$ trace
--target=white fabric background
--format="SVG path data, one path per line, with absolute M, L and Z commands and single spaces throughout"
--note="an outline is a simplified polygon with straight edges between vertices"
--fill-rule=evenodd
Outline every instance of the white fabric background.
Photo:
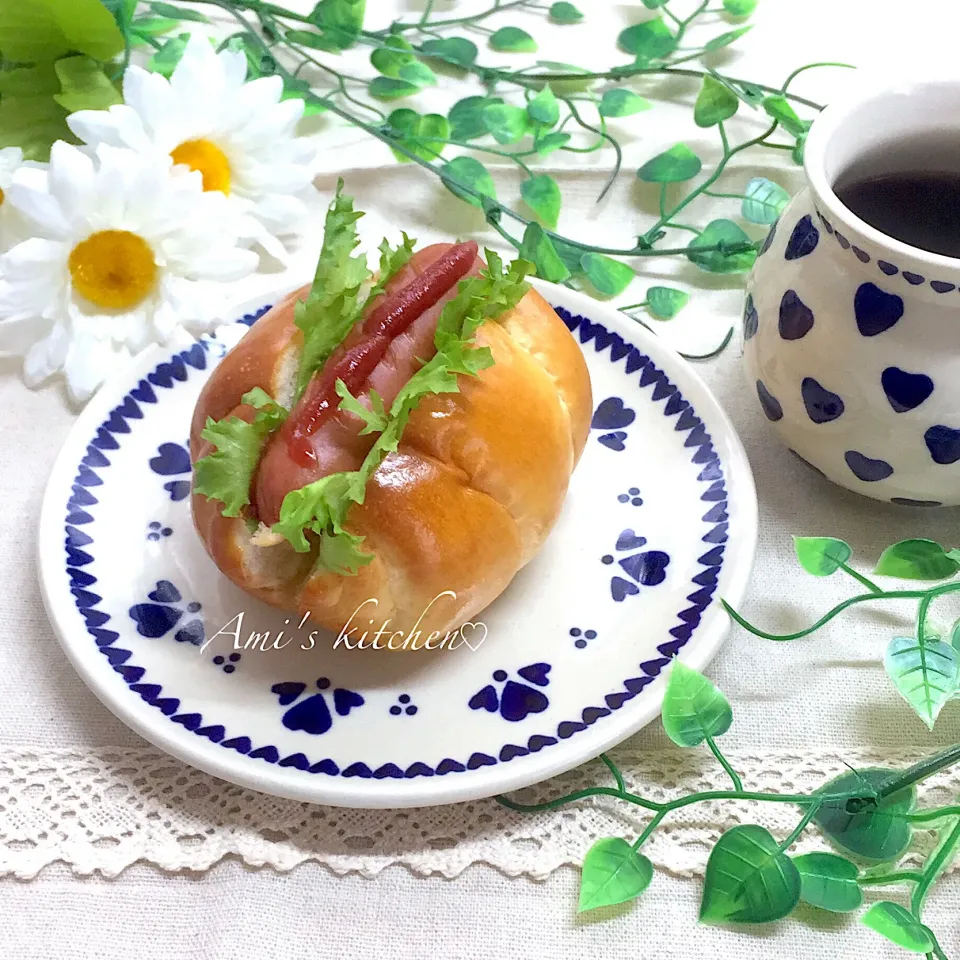
M 626 951 L 664 958 L 687 958 L 706 952 L 729 958 L 897 957 L 903 954 L 848 919 L 803 914 L 772 929 L 729 931 L 695 925 L 700 883 L 660 872 L 641 902 L 575 919 L 577 870 L 560 865 L 544 879 L 544 839 L 504 842 L 504 819 L 484 833 L 484 809 L 447 808 L 445 834 L 456 839 L 455 818 L 488 847 L 439 878 L 364 857 L 362 843 L 351 861 L 335 859 L 336 834 L 311 852 L 335 868 L 308 861 L 287 872 L 259 866 L 256 850 L 241 860 L 226 842 L 224 863 L 190 853 L 219 836 L 212 814 L 191 841 L 178 838 L 111 879 L 80 875 L 61 863 L 49 866 L 32 879 L 0 879 L 0 956 L 35 957 L 286 957 L 433 956 L 593 957 Z M 0 517 L 0 834 L 0 855 L 9 873 L 30 876 L 29 844 L 19 832 L 48 816 L 45 842 L 54 850 L 75 816 L 93 824 L 79 847 L 58 854 L 79 871 L 101 865 L 143 829 L 139 787 L 99 815 L 84 803 L 126 765 L 133 786 L 157 754 L 119 723 L 83 686 L 63 656 L 44 615 L 35 575 L 33 538 L 45 476 L 73 420 L 58 388 L 28 393 L 8 362 L 0 367 L 6 494 Z M 902 759 L 960 740 L 960 708 L 949 707 L 932 736 L 896 697 L 882 672 L 880 651 L 903 622 L 895 610 L 861 611 L 810 640 L 782 647 L 736 632 L 710 671 L 734 703 L 736 721 L 724 744 L 761 782 L 789 768 L 813 773 L 876 755 Z M 739 428 L 756 474 L 761 513 L 761 542 L 746 614 L 780 631 L 806 624 L 849 589 L 841 580 L 815 581 L 801 573 L 792 560 L 790 534 L 831 534 L 849 539 L 866 565 L 890 542 L 911 535 L 957 541 L 958 511 L 913 512 L 860 499 L 817 479 L 775 442 L 743 381 L 736 348 L 700 369 Z M 776 83 L 791 67 L 810 60 L 847 60 L 888 78 L 919 67 L 950 66 L 960 17 L 955 0 L 931 0 L 910 6 L 888 0 L 761 0 L 754 31 L 723 64 L 731 74 Z M 361 225 L 368 240 L 402 227 L 423 241 L 455 234 L 488 237 L 480 220 L 414 168 L 395 166 L 387 151 L 323 116 L 314 123 L 324 142 L 319 184 L 325 191 L 341 171 L 360 208 L 371 212 Z M 630 120 L 624 175 L 602 206 L 592 205 L 603 173 L 589 168 L 608 155 L 556 161 L 564 193 L 563 227 L 625 245 L 638 231 L 637 186 L 628 171 L 678 139 L 713 150 L 709 136 L 693 127 L 688 111 L 666 106 Z M 669 342 L 692 353 L 711 347 L 739 317 L 739 282 L 709 279 L 689 267 L 653 263 L 627 294 L 634 301 L 664 274 L 685 286 L 713 286 L 662 332 Z M 597 66 L 618 61 L 612 40 L 637 5 L 582 2 L 589 20 L 580 28 L 534 26 L 544 56 Z M 677 753 L 654 724 L 617 753 L 642 780 L 677 763 Z M 598 829 L 636 831 L 632 811 L 617 810 L 605 819 L 582 813 L 566 825 L 559 863 L 578 861 Z M 960 874 L 944 879 L 928 910 L 946 950 L 960 951 Z M 68 802 L 57 807 L 49 770 L 76 768 L 76 756 L 101 760 L 123 750 L 104 782 L 79 772 Z M 684 845 L 725 826 L 720 810 L 715 821 L 675 832 L 655 858 L 678 871 L 697 871 L 702 855 L 683 858 Z M 816 99 L 827 100 L 850 81 L 844 71 L 824 71 L 797 86 Z M 369 0 L 369 23 L 388 22 L 397 6 L 409 19 L 416 7 Z M 292 866 L 300 856 L 284 861 L 269 829 L 259 848 L 260 861 Z M 800 184 L 799 172 L 774 165 L 763 170 L 792 190 Z M 242 293 L 288 282 L 275 275 L 256 279 Z M 316 246 L 307 242 L 291 273 L 305 271 Z M 677 81 L 665 95 L 684 97 L 696 86 Z M 743 182 L 757 170 L 755 153 L 739 169 Z M 22 779 L 25 770 L 46 786 L 33 791 Z M 511 12 L 509 22 L 524 26 L 529 14 Z M 196 867 L 172 875 L 157 865 Z M 259 798 L 261 824 L 273 801 Z M 376 834 L 376 819 L 367 818 L 362 829 Z M 437 91 L 438 104 L 455 98 Z M 516 199 L 507 185 L 500 197 Z

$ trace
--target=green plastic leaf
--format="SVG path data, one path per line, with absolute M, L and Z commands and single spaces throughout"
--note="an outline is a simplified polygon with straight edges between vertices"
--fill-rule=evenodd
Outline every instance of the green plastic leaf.
M 54 96 L 55 100 L 69 112 L 87 109 L 104 109 L 123 101 L 121 96 L 98 62 L 86 56 L 73 56 L 58 60 L 54 66 L 61 84 L 62 92 Z
M 489 42 L 492 49 L 501 52 L 529 53 L 537 51 L 538 47 L 533 37 L 525 31 L 519 28 L 511 26 L 504 26 L 494 32 L 491 36 Z
M 960 569 L 960 564 L 954 558 L 950 557 L 942 546 L 934 541 L 923 539 L 908 539 L 892 545 L 884 550 L 874 570 L 875 574 L 914 580 L 933 581 L 947 579 L 955 575 Z
M 750 179 L 745 190 L 745 198 L 742 203 L 741 213 L 745 220 L 752 223 L 764 225 L 771 225 L 779 218 L 780 214 L 790 200 L 790 195 L 786 190 L 774 182 L 764 177 Z
M 157 37 L 169 32 L 179 26 L 179 21 L 168 18 L 150 17 L 139 17 L 130 24 L 131 31 L 139 37 Z
M 537 276 L 552 282 L 562 282 L 570 277 L 571 273 L 564 261 L 560 256 L 550 239 L 539 224 L 531 222 L 526 228 L 523 236 L 519 253 L 521 257 L 533 263 L 535 267 Z
M 617 41 L 620 48 L 642 59 L 662 59 L 674 51 L 677 45 L 677 39 L 667 26 L 661 16 L 626 28 L 619 35 Z
M 583 19 L 583 15 L 581 11 L 571 3 L 565 0 L 561 0 L 552 4 L 549 10 L 549 16 L 554 20 L 560 23 L 576 23 Z
M 707 865 L 700 914 L 701 921 L 709 923 L 765 923 L 786 917 L 799 902 L 801 890 L 801 875 L 789 857 L 779 851 L 779 844 L 766 829 L 756 825 L 736 826 L 723 834 L 712 851 Z
M 542 222 L 551 228 L 556 227 L 561 205 L 561 191 L 556 181 L 549 174 L 538 174 L 521 183 L 520 191 L 524 201 Z
M 704 77 L 703 82 L 694 107 L 694 121 L 700 128 L 708 128 L 724 121 L 735 115 L 739 107 L 739 99 L 727 86 L 708 74 Z
M 836 854 L 816 852 L 793 857 L 793 862 L 800 874 L 801 880 L 801 899 L 810 905 L 836 913 L 844 913 L 856 910 L 863 904 L 863 894 L 858 882 L 859 868 L 849 860 Z
M 726 12 L 732 16 L 737 17 L 745 17 L 751 15 L 757 7 L 758 0 L 723 0 L 723 7 Z
M 347 49 L 358 39 L 362 28 L 365 9 L 365 0 L 320 0 L 310 14 L 311 21 L 320 28 L 326 38 L 338 49 Z
M 748 25 L 719 35 L 706 42 L 704 46 L 705 51 L 712 52 L 723 48 L 733 43 L 752 29 L 752 25 Z
M 551 129 L 558 121 L 560 112 L 559 103 L 548 83 L 541 91 L 527 103 L 527 112 L 532 120 Z
M 450 125 L 446 117 L 438 114 L 421 115 L 412 109 L 402 108 L 392 112 L 386 120 L 392 135 L 396 136 L 399 143 L 411 152 L 428 161 L 436 159 L 441 153 L 450 134 Z M 394 154 L 400 162 L 411 162 L 409 157 L 394 150 Z
M 580 259 L 580 266 L 596 290 L 606 296 L 617 296 L 625 290 L 636 276 L 635 271 L 627 265 L 604 255 L 590 252 L 583 254 Z
M 913 638 L 897 637 L 890 642 L 885 655 L 884 666 L 899 693 L 927 725 L 932 730 L 939 714 L 946 702 L 960 690 L 960 654 L 952 645 L 939 640 L 926 639 L 922 644 Z
M 484 117 L 483 112 L 486 106 L 494 104 L 503 104 L 502 98 L 494 97 L 472 96 L 459 100 L 450 110 L 448 116 L 451 126 L 451 139 L 466 141 L 480 137 L 488 133 L 488 129 Z
M 113 16 L 99 0 L 27 0 L 19 3 L 11 2 L 0 3 L 0 52 L 5 60 L 32 63 L 54 61 L 69 53 L 82 53 L 99 60 L 109 60 L 124 48 L 123 36 Z
M 675 659 L 669 677 L 662 707 L 662 720 L 665 731 L 672 741 L 682 747 L 696 747 L 707 739 L 721 736 L 730 728 L 733 718 L 732 709 L 725 695 L 706 677 Z
M 791 157 L 798 166 L 803 166 L 805 159 L 805 154 L 806 134 L 798 138 L 791 153 Z
M 493 102 L 484 106 L 482 115 L 487 131 L 492 134 L 497 142 L 504 145 L 514 143 L 520 140 L 530 131 L 531 125 L 527 112 L 522 108 L 502 103 Z
M 867 861 L 878 862 L 896 861 L 911 843 L 913 829 L 906 816 L 913 808 L 916 798 L 914 787 L 909 787 L 851 814 L 846 808 L 846 799 L 830 800 L 823 804 L 814 819 L 824 834 L 845 851 Z M 844 774 L 824 786 L 819 792 L 832 795 L 839 794 L 851 797 L 869 797 L 871 788 L 880 788 L 898 775 L 896 771 L 874 768 Z
M 571 138 L 569 134 L 562 132 L 552 132 L 541 136 L 539 135 L 535 137 L 534 146 L 541 158 L 546 156 L 567 144 Z
M 801 566 L 806 572 L 819 577 L 830 576 L 852 557 L 852 548 L 843 540 L 827 537 L 794 537 L 794 545 L 797 558 Z
M 642 0 L 644 6 L 649 9 L 657 9 L 663 7 L 669 0 Z
M 368 90 L 371 96 L 385 101 L 400 99 L 416 93 L 420 90 L 419 86 L 403 80 L 382 76 L 378 76 L 369 83 Z
M 370 61 L 376 70 L 385 77 L 406 82 L 417 87 L 427 86 L 436 84 L 436 77 L 430 68 L 416 59 L 411 45 L 400 36 L 390 36 L 384 41 L 385 45 L 377 48 L 371 53 Z
M 933 951 L 935 944 L 935 938 L 927 927 L 902 906 L 892 901 L 881 901 L 872 905 L 863 916 L 862 923 L 901 948 L 914 953 L 925 954 Z
M 37 161 L 49 160 L 50 146 L 58 139 L 74 140 L 66 123 L 67 111 L 48 93 L 24 96 L 7 95 L 6 91 L 0 100 L 0 147 L 17 146 L 21 148 L 26 159 Z M 52 65 L 45 64 L 40 67 L 21 68 L 0 73 L 0 86 L 11 82 L 12 74 L 21 77 L 43 75 L 57 81 Z
M 284 35 L 285 39 L 289 42 L 300 46 L 329 52 L 339 52 L 339 47 L 320 33 L 311 31 L 294 29 L 296 30 L 287 30 Z
M 798 137 L 804 135 L 809 128 L 810 123 L 800 119 L 786 97 L 778 95 L 764 97 L 762 105 L 768 115 L 779 122 L 781 126 L 791 134 Z
M 735 253 L 725 251 L 730 248 L 736 249 L 735 245 L 752 243 L 751 239 L 737 223 L 727 219 L 717 219 L 708 224 L 701 234 L 688 245 L 687 258 L 707 272 L 722 274 L 746 273 L 756 260 L 757 252 L 755 248 L 748 248 Z M 711 247 L 717 244 L 723 244 L 725 249 L 701 251 L 702 247 Z
M 148 64 L 148 69 L 165 77 L 169 78 L 182 58 L 189 38 L 189 34 L 181 34 L 167 40 L 158 51 L 153 54 Z
M 677 289 L 664 286 L 651 286 L 646 293 L 647 309 L 652 316 L 660 320 L 669 320 L 674 318 L 689 301 L 690 297 L 686 292 Z
M 594 843 L 586 854 L 581 874 L 578 912 L 621 903 L 631 900 L 645 891 L 652 881 L 653 869 L 651 861 L 643 854 L 635 850 L 622 838 L 603 838 Z
M 475 61 L 478 54 L 478 47 L 469 39 L 458 37 L 450 37 L 441 39 L 428 39 L 422 43 L 420 49 L 423 54 L 462 68 L 469 68 Z
M 434 85 L 437 83 L 437 79 L 430 67 L 418 60 L 412 59 L 411 61 L 401 66 L 399 70 L 399 79 L 419 87 Z
M 959 618 L 952 628 L 950 636 L 950 641 L 955 650 L 960 651 L 960 620 Z
M 477 207 L 482 207 L 481 201 L 473 196 L 457 189 L 456 182 L 465 185 L 495 200 L 496 196 L 495 183 L 487 168 L 477 159 L 467 156 L 455 157 L 441 168 L 441 174 L 444 183 L 456 196 Z
M 210 22 L 206 16 L 198 11 L 180 7 L 164 2 L 151 2 L 150 7 L 156 14 L 160 16 L 179 20 L 183 20 L 206 23 Z
M 702 160 L 684 143 L 679 143 L 658 155 L 639 168 L 636 175 L 642 181 L 652 183 L 673 183 L 687 181 L 698 175 L 702 167 Z
M 619 88 L 615 88 L 604 92 L 599 105 L 599 112 L 602 117 L 619 117 L 632 115 L 650 109 L 652 105 L 649 101 L 630 90 Z

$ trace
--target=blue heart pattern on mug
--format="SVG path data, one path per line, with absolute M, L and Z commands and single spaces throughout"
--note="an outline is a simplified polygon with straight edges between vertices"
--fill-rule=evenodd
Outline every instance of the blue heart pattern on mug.
M 181 592 L 170 580 L 160 580 L 147 596 L 149 602 L 137 604 L 128 609 L 129 616 L 136 622 L 137 633 L 141 636 L 153 639 L 162 637 L 174 630 L 186 614 L 195 614 L 201 610 L 201 603 L 194 601 L 183 605 Z M 182 625 L 174 634 L 174 639 L 178 642 L 201 646 L 205 638 L 204 622 L 200 617 L 194 617 Z
M 616 560 L 613 554 L 605 554 L 600 561 L 606 565 L 612 565 L 615 561 L 631 579 L 626 579 L 618 575 L 612 577 L 610 586 L 612 599 L 617 602 L 622 602 L 626 597 L 639 594 L 640 590 L 638 584 L 644 586 L 657 586 L 665 580 L 667 568 L 670 562 L 669 554 L 659 550 L 635 552 L 647 544 L 646 538 L 635 533 L 633 529 L 627 528 L 620 533 L 616 542 L 615 550 L 619 553 L 628 553 L 629 555 Z
M 499 712 L 502 718 L 510 722 L 519 722 L 531 714 L 541 713 L 549 707 L 549 699 L 537 687 L 546 687 L 550 684 L 548 676 L 552 665 L 542 662 L 537 662 L 517 669 L 517 674 L 526 684 L 510 679 L 507 671 L 500 669 L 494 671 L 492 675 L 493 683 L 485 686 L 470 698 L 467 705 L 473 710 L 485 710 L 491 713 Z
M 617 397 L 609 397 L 601 402 L 596 409 L 591 422 L 591 429 L 608 431 L 599 437 L 599 443 L 615 451 L 623 451 L 625 447 L 625 441 L 627 437 L 626 429 L 635 421 L 636 415 L 634 410 L 625 406 L 621 398 Z
M 165 477 L 182 475 L 191 473 L 191 462 L 187 446 L 169 442 L 159 444 L 157 454 L 149 460 L 150 469 L 155 473 Z M 181 501 L 189 495 L 191 487 L 190 480 L 173 480 L 165 483 L 164 488 L 170 495 L 172 501 Z
M 870 282 L 859 285 L 854 298 L 855 317 L 859 332 L 865 337 L 877 336 L 894 326 L 904 316 L 904 300 L 897 295 L 888 293 Z
M 345 717 L 353 710 L 363 706 L 365 701 L 362 695 L 346 688 L 338 687 L 332 690 L 333 714 L 330 709 L 325 691 L 330 690 L 331 682 L 327 677 L 319 677 L 315 683 L 318 692 L 301 699 L 307 688 L 307 684 L 300 682 L 285 682 L 274 684 L 270 691 L 277 696 L 279 705 L 289 707 L 283 714 L 281 722 L 287 729 L 304 732 L 313 735 L 322 735 L 332 728 L 334 715 Z
M 796 260 L 807 256 L 815 250 L 819 242 L 820 234 L 813 222 L 811 216 L 807 215 L 800 220 L 795 227 L 789 239 L 784 256 L 786 260 Z

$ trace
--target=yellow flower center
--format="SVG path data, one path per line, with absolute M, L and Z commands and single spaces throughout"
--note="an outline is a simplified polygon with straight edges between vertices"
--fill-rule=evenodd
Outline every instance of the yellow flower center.
M 226 156 L 220 148 L 207 139 L 197 139 L 183 142 L 173 150 L 170 155 L 175 164 L 183 164 L 202 174 L 203 187 L 204 191 L 220 191 L 226 194 L 230 194 L 231 174 L 229 163 Z
M 0 205 L 4 204 L 5 198 L 5 194 L 1 187 L 0 189 Z
M 83 297 L 99 307 L 111 309 L 129 309 L 140 303 L 152 290 L 156 282 L 157 268 L 152 249 L 141 236 L 124 230 L 106 230 L 95 233 L 75 246 L 69 255 L 68 264 L 74 287 Z

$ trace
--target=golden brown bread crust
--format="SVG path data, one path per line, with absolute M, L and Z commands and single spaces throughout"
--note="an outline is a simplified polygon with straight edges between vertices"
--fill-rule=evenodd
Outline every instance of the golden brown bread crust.
M 354 639 L 390 620 L 383 642 L 395 631 L 429 633 L 450 631 L 492 602 L 539 549 L 559 514 L 573 469 L 586 442 L 592 408 L 590 384 L 582 353 L 562 321 L 537 291 L 531 289 L 514 309 L 478 329 L 477 344 L 491 348 L 495 363 L 475 378 L 460 376 L 460 393 L 425 396 L 409 420 L 398 451 L 386 458 L 368 484 L 365 503 L 351 507 L 346 529 L 365 538 L 363 549 L 376 557 L 353 577 L 310 571 L 314 557 L 296 554 L 286 542 L 258 548 L 244 520 L 221 517 L 219 502 L 193 495 L 195 525 L 216 565 L 238 586 L 273 606 L 310 614 L 314 621 L 336 632 L 350 624 Z M 218 419 L 232 413 L 248 418 L 252 410 L 238 406 L 243 393 L 257 385 L 282 401 L 290 393 L 290 359 L 299 352 L 300 334 L 293 322 L 293 305 L 306 290 L 298 290 L 271 309 L 220 363 L 201 393 L 192 422 L 191 450 L 194 461 L 211 451 L 199 435 L 208 416 Z M 414 254 L 399 285 L 428 266 L 447 245 L 434 245 Z

